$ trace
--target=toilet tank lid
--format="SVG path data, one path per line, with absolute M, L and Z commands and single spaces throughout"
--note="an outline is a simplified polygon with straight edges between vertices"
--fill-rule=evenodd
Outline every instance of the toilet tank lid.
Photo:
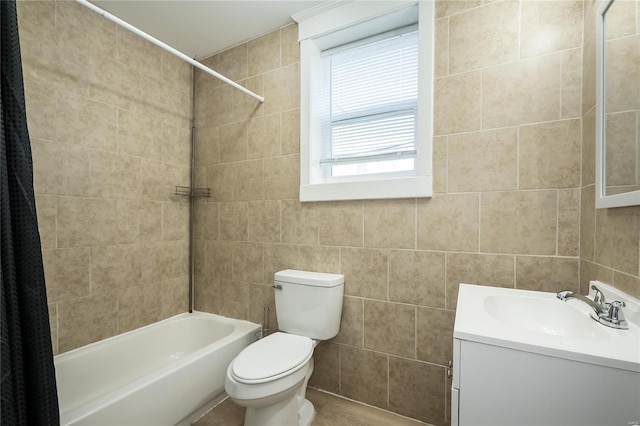
M 304 271 L 288 269 L 281 271 L 275 273 L 275 281 L 280 282 L 291 283 L 311 286 L 326 287 L 334 287 L 344 283 L 344 275 Z

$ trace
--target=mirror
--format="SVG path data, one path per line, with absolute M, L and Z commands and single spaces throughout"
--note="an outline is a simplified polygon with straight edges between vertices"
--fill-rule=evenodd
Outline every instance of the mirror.
M 596 207 L 601 208 L 640 205 L 640 24 L 636 11 L 639 6 L 640 0 L 604 0 L 597 15 L 596 30 L 596 135 L 597 145 L 596 160 Z

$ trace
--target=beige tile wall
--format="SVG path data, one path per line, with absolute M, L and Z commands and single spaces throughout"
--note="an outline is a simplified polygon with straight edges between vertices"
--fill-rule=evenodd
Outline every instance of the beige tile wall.
M 299 203 L 299 52 L 294 24 L 210 57 L 204 62 L 266 96 L 263 105 L 198 73 L 196 77 L 197 158 L 199 183 L 213 188 L 213 198 L 197 203 L 197 256 L 196 308 L 260 322 L 264 300 L 271 304 L 271 324 L 275 323 L 271 285 L 274 271 L 287 268 L 343 273 L 346 277 L 344 305 L 340 335 L 316 348 L 316 370 L 311 385 L 434 424 L 449 423 L 447 363 L 451 358 L 452 333 L 459 282 L 550 291 L 579 288 L 580 215 L 582 167 L 582 62 L 583 2 L 486 2 L 478 1 L 436 2 L 436 76 L 435 83 L 434 198 L 428 199 Z M 606 223 L 603 233 L 609 236 L 616 225 Z M 618 256 L 610 256 L 612 262 L 623 262 Z
M 74 2 L 60 1 L 19 1 L 18 10 L 28 121 L 34 160 L 34 182 L 50 311 L 54 352 L 59 353 L 139 327 L 186 310 L 188 275 L 187 253 L 188 203 L 172 195 L 174 185 L 188 185 L 190 146 L 190 67 L 175 58 Z
M 580 242 L 580 290 L 587 294 L 589 280 L 598 280 L 611 284 L 636 297 L 640 297 L 640 206 L 606 209 L 595 209 L 595 51 L 595 14 L 602 0 L 585 0 L 585 25 L 584 50 L 591 53 L 585 55 L 583 66 L 583 124 L 582 170 Z M 636 0 L 615 1 L 616 13 L 608 27 L 614 31 L 612 37 L 624 37 L 617 41 L 627 41 L 640 42 L 640 21 L 634 18 L 640 9 L 640 2 Z M 632 81 L 630 85 L 625 86 L 624 93 L 638 94 L 638 81 Z M 638 70 L 629 69 L 627 74 L 616 76 L 616 81 L 626 76 L 637 76 Z M 636 95 L 635 103 L 639 99 Z

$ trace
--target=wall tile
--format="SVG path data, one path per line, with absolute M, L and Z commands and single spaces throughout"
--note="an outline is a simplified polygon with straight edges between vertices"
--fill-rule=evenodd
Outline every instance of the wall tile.
M 110 292 L 129 287 L 139 286 L 142 282 L 142 259 L 143 253 L 141 244 L 131 244 L 127 245 L 121 245 L 99 246 L 91 248 L 91 294 Z
M 417 245 L 419 249 L 462 251 L 478 251 L 479 239 L 479 194 L 439 194 L 430 199 L 418 201 L 417 236 Z
M 264 197 L 264 179 L 263 160 L 252 160 L 248 161 L 235 163 L 235 171 L 236 175 L 234 184 L 234 201 L 257 200 L 262 200 Z
M 521 191 L 519 192 L 508 192 L 486 193 L 481 195 L 480 244 L 480 251 L 494 253 L 504 253 L 552 255 L 556 254 L 557 216 L 557 198 L 556 191 Z
M 434 134 L 439 135 L 477 130 L 481 129 L 481 71 L 476 71 L 437 79 L 434 83 Z
M 363 346 L 363 322 L 364 316 L 363 299 L 359 298 L 346 296 L 343 300 L 341 321 L 340 326 L 340 330 L 338 334 L 335 338 L 335 342 L 361 347 Z
M 248 124 L 245 120 L 240 122 L 224 125 L 220 127 L 220 140 L 219 144 L 220 148 L 220 162 L 225 163 L 244 160 L 248 159 L 248 139 L 247 126 Z
M 298 267 L 302 270 L 315 272 L 334 273 L 339 273 L 339 248 L 335 247 L 317 246 L 299 246 L 298 263 Z
M 596 209 L 596 224 L 595 259 L 598 263 L 628 274 L 638 274 L 640 243 L 640 211 L 636 206 L 612 209 Z
M 168 242 L 144 243 L 141 251 L 145 254 L 142 259 L 142 277 L 143 283 L 154 283 L 183 275 L 185 266 L 182 262 L 183 255 L 181 242 L 175 241 L 166 241 Z
M 264 263 L 263 258 L 263 248 L 262 244 L 256 243 L 251 243 L 237 242 L 232 244 L 233 254 L 233 274 L 234 280 L 239 281 L 255 283 L 263 283 L 263 267 Z
M 581 194 L 581 204 L 580 227 L 580 259 L 587 260 L 593 262 L 595 259 L 595 227 L 596 221 L 595 198 L 595 189 L 593 185 L 582 187 Z
M 146 159 L 142 159 L 141 165 L 142 175 L 142 200 L 167 201 L 178 201 L 187 202 L 184 198 L 174 196 L 175 190 L 175 186 L 189 186 L 188 176 L 183 175 L 183 171 L 180 166 Z
M 189 281 L 188 277 L 182 277 L 164 281 L 161 283 L 162 299 L 162 318 L 168 318 L 188 311 L 188 289 Z
M 406 357 L 415 358 L 415 307 L 408 305 L 381 302 L 370 300 L 364 300 L 364 347 L 370 349 L 386 353 L 395 354 Z
M 224 117 L 225 119 L 224 123 L 241 119 L 248 119 L 262 116 L 265 112 L 264 104 L 251 96 L 239 90 L 233 89 L 231 114 Z M 264 76 L 262 75 L 244 80 L 238 81 L 239 84 L 256 94 L 264 96 Z M 226 107 L 228 110 L 228 105 Z
M 578 292 L 579 282 L 578 283 L 579 265 L 579 259 L 544 257 L 516 256 L 516 288 L 527 290 L 550 292 L 556 292 L 567 290 Z
M 189 238 L 189 205 L 186 203 L 162 203 L 162 224 L 163 240 L 185 240 Z
M 372 405 L 385 408 L 387 404 L 387 386 L 388 364 L 387 355 L 381 354 L 366 350 L 340 345 L 340 391 L 342 395 Z
M 299 82 L 298 78 L 299 70 L 299 65 L 296 63 L 291 65 L 273 70 L 264 74 L 264 93 L 265 101 L 264 106 L 265 110 L 265 114 L 269 114 L 299 108 Z
M 583 9 L 583 1 L 577 1 L 549 2 L 543 1 L 537 2 L 523 2 L 521 8 L 521 31 L 520 35 L 521 51 L 521 57 L 527 57 L 578 47 L 582 43 Z
M 206 240 L 213 240 L 218 239 L 218 228 L 219 212 L 218 214 L 219 203 L 208 203 L 201 199 L 196 201 L 195 206 L 194 225 L 196 232 L 194 232 L 194 238 L 197 240 L 201 239 Z
M 248 203 L 248 240 L 262 242 L 280 242 L 280 201 L 256 201 Z
M 480 6 L 483 2 L 480 0 L 439 0 L 435 2 L 435 14 L 436 18 L 440 18 L 456 14 L 472 8 Z
M 280 54 L 281 50 L 280 41 L 280 31 L 274 31 L 248 42 L 248 75 L 252 76 L 266 72 L 280 67 Z
M 272 157 L 280 154 L 280 140 L 281 126 L 280 122 L 281 118 L 279 113 L 269 115 L 250 119 L 248 125 L 248 159 Z
M 162 70 L 162 49 L 130 31 L 120 27 L 116 27 L 116 60 L 120 62 L 125 63 L 145 74 L 155 77 L 159 77 Z
M 35 78 L 30 78 L 29 71 L 30 62 L 24 57 L 27 53 L 25 52 L 25 42 L 23 42 L 21 48 L 23 52 L 24 64 L 25 102 L 29 134 L 32 139 L 37 138 L 52 140 L 57 140 L 56 131 L 56 126 L 59 120 L 57 117 L 56 90 L 49 82 L 45 83 Z
M 595 123 L 595 108 L 591 108 L 584 116 L 582 120 L 582 159 L 581 163 L 582 175 L 582 185 L 591 185 L 595 183 L 595 166 L 596 144 L 595 140 L 596 136 Z
M 205 166 L 219 164 L 220 126 L 210 126 L 208 127 L 200 127 L 195 130 L 195 144 L 196 148 L 195 161 L 196 166 Z
M 58 303 L 58 341 L 60 353 L 97 341 L 113 336 L 117 333 L 117 297 L 113 295 L 99 295 L 62 302 Z
M 621 1 L 613 3 L 607 11 L 606 17 L 607 19 L 606 33 L 607 39 L 619 38 L 640 32 L 640 30 L 636 30 L 636 22 L 634 18 L 636 15 L 637 1 L 630 0 L 632 1 Z
M 217 279 L 204 277 L 200 276 L 196 276 L 195 280 L 194 297 L 194 309 L 204 312 L 214 313 L 217 311 L 216 307 L 219 302 L 219 282 Z
M 90 294 L 90 271 L 89 267 L 90 259 L 90 248 L 74 248 L 72 249 L 65 249 L 43 250 L 42 253 L 43 265 L 45 276 L 48 302 L 52 303 L 63 300 L 76 299 Z
M 108 199 L 68 197 L 58 197 L 58 247 L 88 246 L 92 245 L 111 244 L 116 243 L 116 201 Z
M 601 265 L 587 261 L 581 259 L 580 266 L 580 293 L 584 295 L 588 294 L 590 285 L 589 281 L 595 280 L 609 284 L 613 282 L 614 276 L 614 271 L 611 269 Z
M 445 255 L 441 253 L 418 251 L 402 251 L 392 250 L 389 254 L 389 300 L 399 302 L 436 307 L 445 307 Z
M 448 138 L 445 136 L 433 137 L 433 193 L 440 193 L 447 192 L 448 186 L 448 182 L 447 178 L 448 172 Z
M 66 92 L 58 92 L 56 112 L 54 127 L 55 131 L 55 139 L 62 142 L 83 145 L 88 147 L 111 151 L 115 151 L 116 147 L 118 122 L 116 108 L 108 105 Z
M 316 204 L 312 203 L 301 203 L 296 200 L 281 200 L 282 212 L 282 241 L 286 243 L 309 244 L 318 244 L 318 212 Z
M 579 256 L 580 226 L 580 189 L 566 189 L 558 191 L 558 229 L 557 254 L 560 256 Z
M 219 296 L 220 300 L 217 306 L 217 313 L 221 315 L 233 318 L 244 319 L 248 318 L 248 294 L 249 284 L 244 282 L 225 280 L 220 280 L 220 292 Z
M 58 342 L 58 321 L 57 308 L 57 304 L 48 304 L 49 322 L 51 337 L 53 355 L 55 356 L 59 353 Z
M 182 165 L 186 165 L 190 164 L 191 148 L 191 129 L 163 123 L 162 156 L 162 162 Z
M 236 47 L 224 51 L 218 54 L 218 72 L 233 80 L 240 80 L 248 77 L 248 53 L 247 44 L 244 43 Z
M 162 203 L 154 201 L 128 200 L 117 200 L 116 212 L 117 218 L 117 243 L 149 242 L 162 240 Z
M 449 72 L 449 18 L 435 20 L 434 47 L 434 77 L 437 78 L 447 76 Z
M 385 300 L 387 299 L 388 285 L 387 281 L 388 269 L 388 250 L 372 249 L 346 248 L 340 248 L 340 271 L 345 277 L 345 286 L 344 291 L 346 295 L 357 296 Z
M 211 200 L 217 202 L 230 201 L 234 201 L 234 193 L 236 178 L 236 169 L 237 165 L 234 163 L 229 164 L 222 164 L 206 167 L 206 187 L 211 188 Z
M 141 169 L 141 162 L 139 158 L 127 155 L 117 154 L 99 151 L 91 151 L 90 156 L 90 188 L 89 195 L 95 197 L 113 198 L 140 199 L 142 192 Z
M 339 393 L 340 351 L 340 346 L 335 344 L 327 343 L 316 347 L 313 354 L 315 366 L 314 373 L 308 383 L 316 388 L 335 393 Z
M 242 241 L 247 241 L 248 237 L 248 215 L 247 217 L 248 205 L 246 202 L 236 202 L 232 203 L 221 203 L 219 212 L 220 216 L 219 230 L 221 240 Z
M 298 38 L 298 25 L 294 23 L 295 24 L 288 25 L 280 29 L 281 47 L 281 64 L 284 66 L 294 63 L 299 62 L 300 52 Z
M 335 202 L 324 202 L 317 205 L 319 228 L 319 238 L 320 244 L 328 245 L 363 246 L 363 205 L 362 201 L 337 201 Z
M 518 134 L 516 128 L 500 129 L 448 136 L 448 192 L 469 192 L 516 189 L 518 176 L 517 164 L 518 146 Z
M 281 113 L 281 152 L 283 155 L 290 154 L 296 154 L 300 152 L 300 110 L 293 110 Z
M 541 122 L 558 119 L 560 114 L 561 72 L 561 54 L 555 54 L 542 57 L 529 59 L 497 66 L 482 70 L 482 127 L 486 129 L 521 124 Z
M 288 269 L 297 269 L 298 257 L 298 246 L 279 244 L 264 244 L 264 278 L 263 282 L 268 285 L 272 285 L 274 281 L 274 276 L 276 272 Z
M 390 356 L 389 361 L 389 408 L 395 412 L 433 424 L 444 424 L 445 412 L 445 368 L 414 361 Z
M 207 261 L 206 270 L 206 274 L 209 279 L 213 278 L 221 280 L 231 280 L 233 277 L 233 250 L 231 242 L 223 241 L 206 241 L 206 257 Z
M 562 82 L 561 105 L 561 118 L 579 117 L 581 115 L 582 97 L 582 48 L 577 48 L 562 52 Z
M 34 189 L 37 194 L 47 194 L 89 196 L 90 184 L 90 169 L 89 164 L 90 150 L 81 147 L 36 139 L 32 139 L 33 179 Z
M 596 46 L 594 33 L 587 37 L 585 37 L 586 40 L 584 44 L 583 51 L 582 86 L 582 111 L 585 112 L 595 105 L 596 93 L 595 87 L 596 75 Z
M 300 164 L 299 155 L 289 155 L 265 159 L 264 162 L 264 173 L 265 199 L 299 199 L 299 183 Z
M 162 295 L 157 285 L 151 285 L 149 286 L 127 288 L 118 293 L 118 311 L 117 316 L 118 328 L 118 332 L 123 333 L 162 320 Z
M 451 73 L 458 73 L 480 68 L 517 59 L 518 55 L 519 32 L 518 25 L 519 4 L 515 2 L 496 2 L 449 17 L 449 49 L 450 61 L 449 68 Z
M 455 316 L 455 311 L 447 310 L 418 307 L 416 324 L 417 358 L 420 360 L 442 365 L 446 366 L 449 361 L 453 359 L 453 332 Z
M 460 283 L 494 286 L 499 287 L 513 288 L 515 284 L 515 273 L 514 256 L 510 255 L 476 254 L 451 253 L 447 255 L 446 298 L 446 307 L 449 309 L 455 309 L 457 305 L 457 296 Z
M 55 248 L 57 244 L 56 228 L 57 216 L 57 200 L 55 196 L 36 195 L 35 199 L 36 203 L 37 218 L 42 250 L 43 249 L 48 249 Z
M 416 199 L 397 199 L 395 200 L 368 200 L 364 201 L 364 246 L 369 247 L 410 248 L 415 248 L 416 208 Z
M 118 110 L 118 150 L 123 153 L 158 160 L 162 160 L 162 146 L 163 134 L 162 123 L 158 118 L 138 114 L 134 114 L 123 110 Z
M 614 272 L 614 286 L 624 292 L 634 297 L 639 298 L 640 296 L 640 278 L 622 273 L 618 272 Z
M 519 173 L 520 189 L 558 188 L 577 187 L 580 183 L 581 123 L 579 119 L 573 119 L 520 127 L 519 141 Z

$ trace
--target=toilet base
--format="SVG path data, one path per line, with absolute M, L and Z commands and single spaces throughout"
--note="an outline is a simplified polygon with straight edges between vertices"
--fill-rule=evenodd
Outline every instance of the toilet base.
M 299 421 L 299 426 L 310 426 L 315 417 L 316 412 L 313 405 L 310 401 L 305 399 L 302 406 L 298 411 Z

